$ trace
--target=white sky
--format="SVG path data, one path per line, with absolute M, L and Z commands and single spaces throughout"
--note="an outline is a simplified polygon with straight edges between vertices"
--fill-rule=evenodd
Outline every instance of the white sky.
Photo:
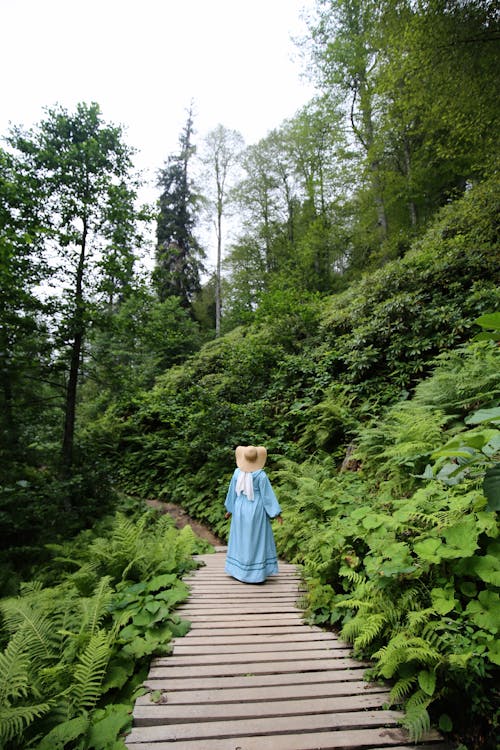
M 134 162 L 151 180 L 170 153 L 176 152 L 190 102 L 194 102 L 195 143 L 200 143 L 204 135 L 218 124 L 241 131 L 247 145 L 257 142 L 313 96 L 312 87 L 300 78 L 301 66 L 291 35 L 302 35 L 306 30 L 299 11 L 312 7 L 315 0 L 0 0 L 0 68 L 3 74 L 0 95 L 0 137 L 6 134 L 10 123 L 31 127 L 43 117 L 43 108 L 58 103 L 72 112 L 77 102 L 99 102 L 105 121 L 125 126 L 125 141 L 139 151 Z

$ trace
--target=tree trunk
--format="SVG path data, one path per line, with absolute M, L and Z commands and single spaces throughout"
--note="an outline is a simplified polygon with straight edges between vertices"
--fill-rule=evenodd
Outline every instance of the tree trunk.
M 70 477 L 73 461 L 74 433 L 76 414 L 77 390 L 84 335 L 84 318 L 83 281 L 86 253 L 86 243 L 88 231 L 87 221 L 84 217 L 79 260 L 76 273 L 75 298 L 74 332 L 73 341 L 71 347 L 70 366 L 66 396 L 64 429 L 62 449 L 62 460 L 63 476 Z
M 415 202 L 411 199 L 411 191 L 412 187 L 411 185 L 412 179 L 410 146 L 409 145 L 408 139 L 405 135 L 403 140 L 406 178 L 408 189 L 408 205 L 411 227 L 414 228 L 417 226 L 417 211 Z
M 351 123 L 353 131 L 365 150 L 368 160 L 368 166 L 370 173 L 374 204 L 377 216 L 377 224 L 380 229 L 380 237 L 382 243 L 388 236 L 388 222 L 383 197 L 383 191 L 380 176 L 379 161 L 373 157 L 374 137 L 374 129 L 372 107 L 372 96 L 366 83 L 366 69 L 360 77 L 359 89 L 354 91 L 351 103 Z M 363 133 L 355 123 L 355 106 L 359 95 L 359 104 L 363 126 Z
M 215 328 L 216 337 L 220 337 L 221 319 L 221 271 L 222 249 L 222 207 L 219 203 L 217 217 L 217 256 L 216 279 L 215 299 L 216 311 L 216 330 Z

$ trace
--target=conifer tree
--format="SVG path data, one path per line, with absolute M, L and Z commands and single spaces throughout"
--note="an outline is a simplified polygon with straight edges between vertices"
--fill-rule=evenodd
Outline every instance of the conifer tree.
M 189 175 L 189 163 L 197 148 L 192 145 L 193 125 L 192 110 L 189 110 L 187 121 L 179 139 L 180 149 L 178 154 L 169 156 L 164 167 L 159 173 L 158 186 L 162 191 L 160 196 L 156 235 L 156 264 L 153 274 L 153 279 L 158 296 L 161 302 L 172 296 L 178 296 L 183 307 L 189 308 L 194 297 L 200 290 L 200 274 L 203 269 L 202 261 L 204 253 L 193 233 L 196 221 L 196 215 L 200 201 Z

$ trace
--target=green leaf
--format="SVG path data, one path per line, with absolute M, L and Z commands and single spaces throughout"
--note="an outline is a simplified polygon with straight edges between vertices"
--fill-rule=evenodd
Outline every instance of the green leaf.
M 477 542 L 478 530 L 476 527 L 475 519 L 471 516 L 467 516 L 462 520 L 451 526 L 443 532 L 443 536 L 446 543 L 442 550 L 442 557 L 449 559 L 459 557 L 471 557 L 474 553 L 478 546 Z
M 471 448 L 464 446 L 454 448 L 452 447 L 442 449 L 437 451 L 432 454 L 433 458 L 450 457 L 460 457 L 465 459 L 469 459 L 474 456 L 475 451 Z M 484 443 L 481 442 L 481 448 Z
M 465 612 L 472 620 L 478 626 L 494 634 L 497 634 L 500 624 L 500 596 L 495 592 L 486 590 L 479 593 L 478 598 L 468 603 Z
M 500 330 L 500 312 L 490 313 L 484 314 L 475 319 L 474 323 L 484 328 L 491 329 Z
M 137 636 L 141 631 L 141 630 L 134 625 L 130 624 L 120 630 L 119 635 L 120 640 L 130 640 Z
M 174 585 L 177 580 L 176 574 L 171 573 L 156 576 L 150 581 L 146 585 L 147 591 L 151 592 L 160 591 L 158 590 L 169 588 Z
M 154 644 L 144 638 L 136 637 L 131 642 L 126 644 L 123 649 L 126 654 L 132 656 L 137 659 L 140 659 L 147 655 L 152 653 L 154 649 Z
M 475 412 L 464 420 L 466 424 L 478 424 L 482 423 L 486 421 L 500 421 L 500 407 L 497 407 L 489 409 L 482 409 Z
M 170 618 L 169 626 L 173 637 L 182 637 L 188 633 L 191 628 L 191 622 L 187 620 L 182 620 L 178 617 Z
M 147 627 L 154 621 L 154 617 L 150 613 L 144 610 L 138 614 L 134 616 L 133 620 L 133 624 L 138 627 Z
M 480 579 L 487 583 L 500 587 L 500 560 L 492 555 L 486 555 L 472 558 L 471 569 Z
M 439 728 L 444 732 L 451 732 L 453 728 L 453 723 L 451 719 L 448 714 L 442 714 L 439 718 Z
M 40 750 L 63 750 L 69 742 L 74 740 L 86 733 L 89 723 L 89 718 L 87 712 L 68 721 L 59 724 L 50 731 L 41 741 L 37 747 Z
M 477 594 L 477 588 L 475 583 L 466 581 L 460 582 L 460 590 L 463 594 L 469 598 L 475 597 Z
M 496 665 L 500 666 L 500 639 L 497 638 L 491 642 L 488 646 L 487 655 L 490 661 Z
M 378 528 L 383 524 L 385 519 L 381 516 L 375 514 L 371 514 L 362 519 L 362 525 L 365 529 L 370 530 Z
M 414 544 L 414 552 L 423 560 L 434 563 L 439 563 L 442 559 L 440 551 L 443 545 L 440 539 L 436 538 L 427 538 Z
M 453 587 L 451 586 L 444 589 L 442 588 L 433 588 L 431 591 L 431 598 L 433 607 L 439 614 L 444 615 L 453 610 L 458 603 L 454 596 L 455 592 Z
M 114 664 L 109 669 L 102 687 L 102 692 L 104 693 L 113 688 L 120 688 L 124 686 L 133 671 L 132 662 L 129 670 L 122 666 Z
M 500 463 L 497 463 L 487 470 L 483 482 L 483 491 L 488 501 L 487 506 L 487 510 L 492 512 L 500 510 Z
M 116 704 L 109 705 L 103 710 L 96 711 L 92 716 L 92 723 L 86 741 L 86 746 L 96 750 L 110 750 L 120 735 L 129 728 L 131 727 L 132 721 L 131 708 L 125 705 Z
M 421 670 L 418 675 L 418 682 L 420 687 L 427 695 L 431 696 L 434 694 L 436 685 L 436 676 L 435 672 L 426 670 Z

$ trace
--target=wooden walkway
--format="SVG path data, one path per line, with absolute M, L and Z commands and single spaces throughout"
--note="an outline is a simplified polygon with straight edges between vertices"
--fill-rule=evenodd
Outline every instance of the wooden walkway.
M 130 750 L 322 750 L 385 748 L 393 750 L 443 750 L 444 744 L 434 730 L 419 746 L 410 742 L 406 733 L 397 725 L 402 713 L 382 708 L 389 694 L 386 687 L 363 682 L 364 664 L 351 658 L 349 646 L 339 641 L 335 635 L 304 624 L 298 604 L 300 581 L 292 564 L 280 563 L 280 574 L 262 584 L 252 585 L 241 583 L 224 574 L 225 550 L 217 547 L 217 552 L 200 558 L 207 564 L 195 572 L 188 581 L 191 587 L 190 599 L 177 612 L 192 622 L 192 628 L 186 636 L 175 640 L 172 656 L 154 659 L 146 684 L 152 691 L 159 691 L 154 703 L 148 693 L 137 700 L 134 712 L 134 727 L 125 742 Z

